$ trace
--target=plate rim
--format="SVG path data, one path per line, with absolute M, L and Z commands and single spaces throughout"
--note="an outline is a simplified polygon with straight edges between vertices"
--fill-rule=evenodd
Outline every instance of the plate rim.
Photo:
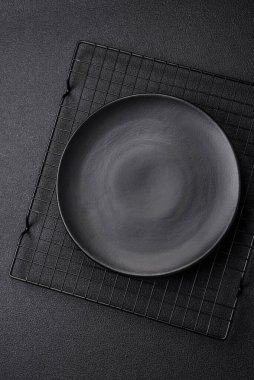
M 234 221 L 238 211 L 239 207 L 241 192 L 241 175 L 238 160 L 231 142 L 224 131 L 214 119 L 199 107 L 188 101 L 171 95 L 156 93 L 138 93 L 119 98 L 116 99 L 103 105 L 90 114 L 71 136 L 63 150 L 58 166 L 55 189 L 56 189 L 56 195 L 59 212 L 64 225 L 68 233 L 73 241 L 86 256 L 99 265 L 116 273 L 128 276 L 140 278 L 157 278 L 176 274 L 190 268 L 207 257 L 226 234 Z M 59 199 L 59 178 L 63 160 L 65 153 L 75 136 L 86 123 L 98 113 L 103 111 L 113 105 L 120 102 L 135 98 L 139 98 L 142 97 L 150 97 L 172 99 L 178 101 L 187 105 L 201 113 L 212 121 L 217 129 L 228 143 L 230 147 L 236 164 L 237 174 L 237 182 L 238 186 L 237 191 L 238 192 L 236 205 L 230 221 L 215 242 L 201 255 L 196 259 L 192 260 L 191 262 L 176 269 L 153 273 L 154 274 L 136 273 L 126 270 L 118 269 L 108 264 L 106 264 L 93 256 L 93 254 L 83 247 L 74 237 L 66 223 L 63 215 Z

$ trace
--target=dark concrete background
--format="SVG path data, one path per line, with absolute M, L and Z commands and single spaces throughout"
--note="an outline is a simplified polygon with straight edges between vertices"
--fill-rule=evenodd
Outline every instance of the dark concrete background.
M 216 72 L 254 81 L 254 1 L 185 1 L 181 0 L 159 1 L 121 1 L 113 0 L 65 1 L 1 1 L 0 6 L 0 220 L 0 379 L 162 379 L 253 379 L 254 359 L 254 261 L 250 262 L 229 338 L 225 341 L 217 341 L 140 318 L 11 279 L 8 274 L 19 235 L 24 226 L 24 218 L 38 171 L 65 85 L 68 66 L 77 40 L 84 39 L 125 49 Z

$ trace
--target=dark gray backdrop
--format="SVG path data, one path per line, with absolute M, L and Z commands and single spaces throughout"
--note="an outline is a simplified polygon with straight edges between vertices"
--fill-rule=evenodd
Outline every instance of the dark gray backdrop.
M 250 263 L 230 334 L 225 342 L 203 337 L 74 298 L 10 279 L 8 273 L 18 237 L 24 226 L 24 218 L 38 171 L 65 85 L 68 66 L 77 40 L 86 39 L 212 71 L 254 81 L 254 1 L 149 1 L 106 0 L 76 1 L 2 1 L 0 6 L 0 226 L 0 378 L 5 379 L 167 379 L 253 379 L 254 333 L 254 261 Z

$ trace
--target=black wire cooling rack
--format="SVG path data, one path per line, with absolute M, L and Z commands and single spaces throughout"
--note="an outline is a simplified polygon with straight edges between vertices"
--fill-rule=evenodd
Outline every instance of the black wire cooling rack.
M 38 178 L 26 219 L 26 227 L 20 238 L 11 269 L 10 275 L 14 278 L 123 310 L 175 326 L 220 339 L 226 339 L 241 288 L 244 272 L 253 245 L 254 231 L 254 186 L 253 175 L 254 153 L 254 132 L 253 128 L 254 108 L 254 91 L 252 83 L 221 76 L 89 42 L 80 41 L 75 49 L 67 81 L 67 89 L 61 100 L 55 124 Z M 90 114 L 103 105 L 118 98 L 137 93 L 159 93 L 171 95 L 187 100 L 201 108 L 217 121 L 229 138 L 236 152 L 239 162 L 242 178 L 242 193 L 238 215 L 224 239 L 211 255 L 194 267 L 182 273 L 154 280 L 133 278 L 113 272 L 98 265 L 85 256 L 75 245 L 64 228 L 58 209 L 55 190 L 57 170 L 60 158 L 65 146 L 73 132 L 81 125 Z

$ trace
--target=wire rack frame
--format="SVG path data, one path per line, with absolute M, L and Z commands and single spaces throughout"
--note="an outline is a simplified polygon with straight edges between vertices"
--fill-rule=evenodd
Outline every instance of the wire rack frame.
M 203 71 L 86 41 L 79 41 L 73 55 L 66 84 L 66 90 L 61 99 L 55 123 L 42 164 L 26 218 L 25 228 L 20 237 L 10 272 L 11 277 L 122 310 L 180 328 L 218 339 L 226 339 L 237 301 L 243 286 L 243 278 L 254 240 L 254 182 L 253 178 L 254 156 L 254 87 L 252 83 Z M 75 245 L 67 233 L 61 220 L 57 205 L 55 189 L 57 169 L 63 150 L 72 134 L 90 114 L 105 104 L 118 98 L 138 93 L 160 93 L 175 96 L 191 102 L 205 111 L 218 122 L 228 136 L 237 154 L 242 178 L 242 194 L 238 214 L 232 226 L 225 237 L 210 256 L 190 269 L 178 274 L 153 280 L 136 278 L 118 274 L 100 266 L 84 255 Z

